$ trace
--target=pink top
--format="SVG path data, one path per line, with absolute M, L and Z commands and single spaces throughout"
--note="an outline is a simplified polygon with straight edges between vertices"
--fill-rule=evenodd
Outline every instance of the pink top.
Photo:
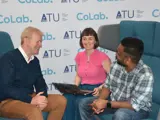
M 78 65 L 77 72 L 79 76 L 81 79 L 81 84 L 89 84 L 93 85 L 96 84 L 100 84 L 104 83 L 104 82 L 106 78 L 106 73 L 102 65 L 103 61 L 105 60 L 109 60 L 110 58 L 104 53 L 96 49 L 95 49 L 90 56 L 89 60 L 88 58 L 85 51 L 81 52 L 79 52 L 75 58 L 76 64 Z

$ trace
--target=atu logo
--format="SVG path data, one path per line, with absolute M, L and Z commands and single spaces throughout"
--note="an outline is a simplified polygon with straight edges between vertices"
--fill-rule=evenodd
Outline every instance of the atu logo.
M 18 16 L 8 15 L 10 16 L 5 16 L 0 14 L 0 24 L 8 24 L 21 23 L 27 23 L 32 22 L 32 19 L 31 21 L 29 17 L 24 15 Z
M 109 18 L 105 15 L 105 14 L 101 12 L 97 13 L 81 13 L 81 12 L 76 15 L 78 16 L 76 16 L 79 21 L 93 20 L 105 20 Z
M 54 49 L 50 50 L 45 50 L 43 56 L 43 58 L 57 58 L 62 56 L 66 56 L 70 55 L 70 50 L 66 49 Z
M 76 3 L 83 2 L 87 2 L 89 0 L 61 0 L 61 3 Z
M 143 17 L 143 12 L 145 11 L 137 10 L 120 10 L 122 11 L 118 11 L 116 16 L 116 20 L 117 19 L 131 18 L 129 19 L 133 18 L 139 18 Z
M 69 30 L 71 31 L 65 31 L 63 39 L 75 39 L 75 38 L 79 39 L 80 37 L 81 31 Z
M 42 4 L 53 3 L 53 1 L 51 0 L 18 0 L 19 3 L 24 4 Z
M 43 34 L 45 35 L 42 36 L 42 38 L 43 41 L 47 40 L 52 41 L 50 40 L 55 40 L 57 38 L 53 37 L 54 36 L 50 33 L 47 32 Z
M 42 74 L 45 75 L 55 75 L 57 73 L 52 69 L 48 68 L 43 70 L 42 69 Z
M 75 72 L 76 70 L 76 65 L 67 65 L 66 67 L 65 65 L 64 72 L 65 73 Z
M 152 12 L 152 16 L 155 17 L 160 17 L 160 9 L 154 9 Z
M 66 21 L 68 20 L 68 14 L 64 13 L 60 14 L 61 13 L 44 13 L 43 15 L 42 13 L 41 22 L 53 22 Z

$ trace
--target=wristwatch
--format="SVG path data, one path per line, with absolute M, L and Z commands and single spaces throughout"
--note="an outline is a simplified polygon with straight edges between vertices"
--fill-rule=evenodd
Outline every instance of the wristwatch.
M 107 104 L 107 108 L 112 108 L 111 101 L 108 101 Z

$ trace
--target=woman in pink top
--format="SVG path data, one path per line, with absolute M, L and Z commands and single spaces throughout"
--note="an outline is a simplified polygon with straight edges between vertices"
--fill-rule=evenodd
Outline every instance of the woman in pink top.
M 86 50 L 78 53 L 75 58 L 76 63 L 77 67 L 77 73 L 75 79 L 75 84 L 81 89 L 88 90 L 92 90 L 93 92 L 94 93 L 85 96 L 81 95 L 75 95 L 67 94 L 63 95 L 67 98 L 68 104 L 67 102 L 67 107 L 65 112 L 63 120 L 80 120 L 79 112 L 78 108 L 78 104 L 82 98 L 87 97 L 94 96 L 98 96 L 100 91 L 103 86 L 106 76 L 110 69 L 110 63 L 111 65 L 110 59 L 106 54 L 96 49 L 99 45 L 99 42 L 97 34 L 92 28 L 85 28 L 81 34 L 80 39 L 80 46 Z M 70 113 L 68 112 L 72 112 L 72 114 Z

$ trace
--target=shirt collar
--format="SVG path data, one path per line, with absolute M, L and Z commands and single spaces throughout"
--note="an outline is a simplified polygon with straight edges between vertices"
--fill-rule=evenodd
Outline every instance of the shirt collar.
M 122 66 L 117 63 L 119 67 L 123 72 L 128 73 L 132 73 L 137 74 L 143 65 L 144 64 L 142 60 L 140 59 L 138 63 L 134 69 L 132 71 L 128 72 L 124 69 L 126 68 Z
M 18 47 L 20 48 L 18 48 L 21 53 L 26 61 L 28 63 L 34 59 L 34 56 L 33 55 L 29 58 L 21 46 Z

